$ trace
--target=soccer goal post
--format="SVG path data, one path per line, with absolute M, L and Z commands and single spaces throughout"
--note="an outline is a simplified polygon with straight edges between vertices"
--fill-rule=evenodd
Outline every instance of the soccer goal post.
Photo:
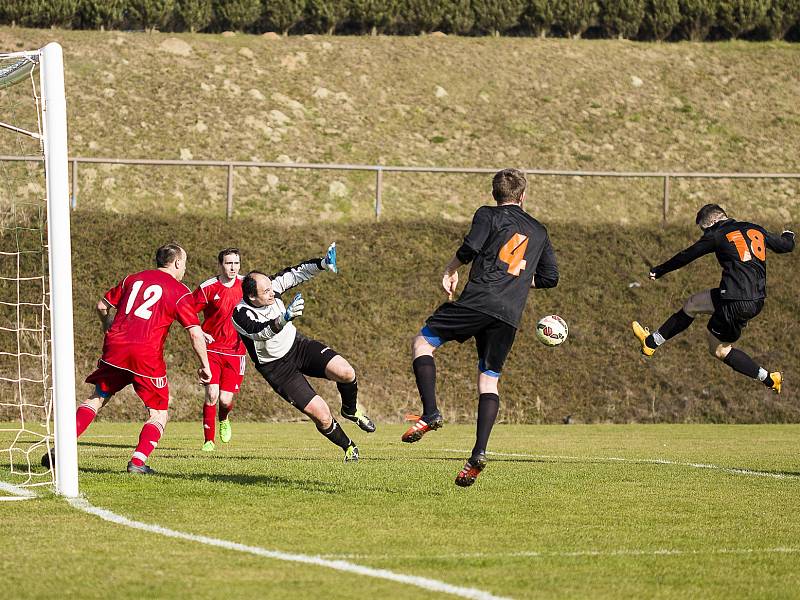
M 8 193 L 3 199 L 4 239 L 14 240 L 15 247 L 2 248 L 3 263 L 11 267 L 16 263 L 16 273 L 2 272 L 3 291 L 16 289 L 16 298 L 1 298 L 0 303 L 7 309 L 2 322 L 3 341 L 11 340 L 11 348 L 0 347 L 4 370 L 0 378 L 11 386 L 18 413 L 10 415 L 14 423 L 3 431 L 12 433 L 0 445 L 7 451 L 11 473 L 24 479 L 19 485 L 42 484 L 41 473 L 36 470 L 40 456 L 55 448 L 55 463 L 47 473 L 58 494 L 70 497 L 78 495 L 71 253 L 66 107 L 62 47 L 55 42 L 39 50 L 0 54 L 0 89 L 24 86 L 29 90 L 18 99 L 3 98 L 11 108 L 0 106 L 0 136 L 16 136 L 37 142 L 38 154 L 31 157 L 20 151 L 19 161 L 37 161 L 44 166 L 44 190 L 36 181 L 40 175 L 32 174 L 25 183 L 26 171 L 12 166 L 4 178 Z M 44 192 L 47 200 L 39 206 L 24 195 L 32 190 Z M 17 103 L 30 102 L 35 108 L 35 117 L 26 122 L 24 107 L 17 109 Z M 30 146 L 9 141 L 0 147 L 24 150 Z M 13 413 L 14 406 L 6 398 L 0 399 L 6 414 Z M 31 281 L 41 290 L 38 303 L 33 297 Z M 38 250 L 27 239 L 35 237 L 38 230 L 40 242 Z M 38 276 L 29 271 L 37 262 L 42 268 Z M 23 178 L 22 184 L 10 185 L 15 178 Z M 13 369 L 16 361 L 16 373 L 4 372 Z M 38 68 L 39 92 L 35 75 Z M 25 209 L 18 208 L 25 201 Z

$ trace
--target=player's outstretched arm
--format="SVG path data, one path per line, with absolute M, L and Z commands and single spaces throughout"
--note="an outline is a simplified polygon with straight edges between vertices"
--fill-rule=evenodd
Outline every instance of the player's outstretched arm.
M 202 384 L 208 384 L 211 380 L 211 373 L 208 358 L 206 344 L 202 329 L 199 325 L 188 327 L 187 332 L 189 336 L 193 350 L 198 358 L 200 363 L 198 370 L 198 378 Z
M 681 251 L 667 261 L 659 265 L 649 268 L 649 275 L 650 279 L 658 279 L 670 272 L 677 270 L 699 258 L 714 251 L 714 239 L 712 235 L 706 234 L 691 246 Z
M 445 291 L 448 295 L 448 300 L 452 300 L 458 284 L 458 273 L 457 269 L 464 264 L 459 258 L 458 255 L 454 255 L 445 267 L 442 280 L 442 285 Z
M 315 258 L 306 260 L 298 264 L 284 269 L 270 276 L 273 290 L 277 296 L 286 291 L 309 280 L 320 273 L 329 270 L 326 264 L 326 257 Z
M 792 252 L 795 246 L 795 233 L 790 230 L 784 230 L 779 237 L 767 231 L 765 237 L 767 247 L 772 251 L 778 254 Z
M 101 299 L 96 306 L 96 310 L 101 323 L 102 329 L 104 333 L 108 331 L 113 323 L 115 313 L 114 312 L 114 307 L 109 305 L 105 299 Z

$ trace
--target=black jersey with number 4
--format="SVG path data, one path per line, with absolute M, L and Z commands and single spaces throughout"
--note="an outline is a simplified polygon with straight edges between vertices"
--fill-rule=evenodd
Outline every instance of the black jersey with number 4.
M 766 249 L 779 253 L 791 252 L 795 245 L 794 234 L 788 231 L 778 236 L 771 233 L 759 225 L 752 223 L 726 219 L 715 224 L 706 230 L 699 240 L 664 263 L 651 269 L 657 278 L 682 267 L 702 256 L 714 252 L 723 271 L 719 287 L 721 300 L 756 300 L 766 297 Z
M 470 230 L 456 254 L 462 263 L 472 263 L 468 281 L 456 304 L 487 314 L 518 328 L 532 282 L 539 288 L 555 287 L 559 277 L 555 254 L 544 226 L 516 204 L 494 206 L 483 206 L 475 212 Z

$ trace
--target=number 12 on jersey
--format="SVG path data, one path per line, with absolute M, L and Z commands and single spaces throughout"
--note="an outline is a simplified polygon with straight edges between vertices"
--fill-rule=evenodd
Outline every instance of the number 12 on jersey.
M 528 244 L 528 237 L 516 232 L 500 250 L 498 257 L 502 262 L 508 264 L 507 272 L 512 275 L 519 276 L 521 271 L 526 268 L 526 262 L 523 258 Z
M 134 310 L 134 315 L 146 320 L 150 319 L 153 312 L 149 309 L 161 298 L 163 291 L 160 285 L 154 284 L 149 286 L 144 290 L 143 295 L 144 302 Z M 139 280 L 134 283 L 131 290 L 125 310 L 125 314 L 130 314 L 131 309 L 136 301 L 138 294 L 144 282 Z

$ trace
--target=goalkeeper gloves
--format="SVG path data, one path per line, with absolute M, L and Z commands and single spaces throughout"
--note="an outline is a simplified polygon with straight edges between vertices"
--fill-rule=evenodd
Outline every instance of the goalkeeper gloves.
M 336 248 L 336 244 L 334 241 L 329 247 L 326 254 L 325 258 L 323 260 L 323 264 L 324 268 L 334 273 L 338 273 L 337 261 Z
M 304 308 L 304 301 L 302 294 L 298 293 L 287 307 L 284 313 L 279 318 L 279 323 L 281 328 L 288 322 L 302 315 Z

